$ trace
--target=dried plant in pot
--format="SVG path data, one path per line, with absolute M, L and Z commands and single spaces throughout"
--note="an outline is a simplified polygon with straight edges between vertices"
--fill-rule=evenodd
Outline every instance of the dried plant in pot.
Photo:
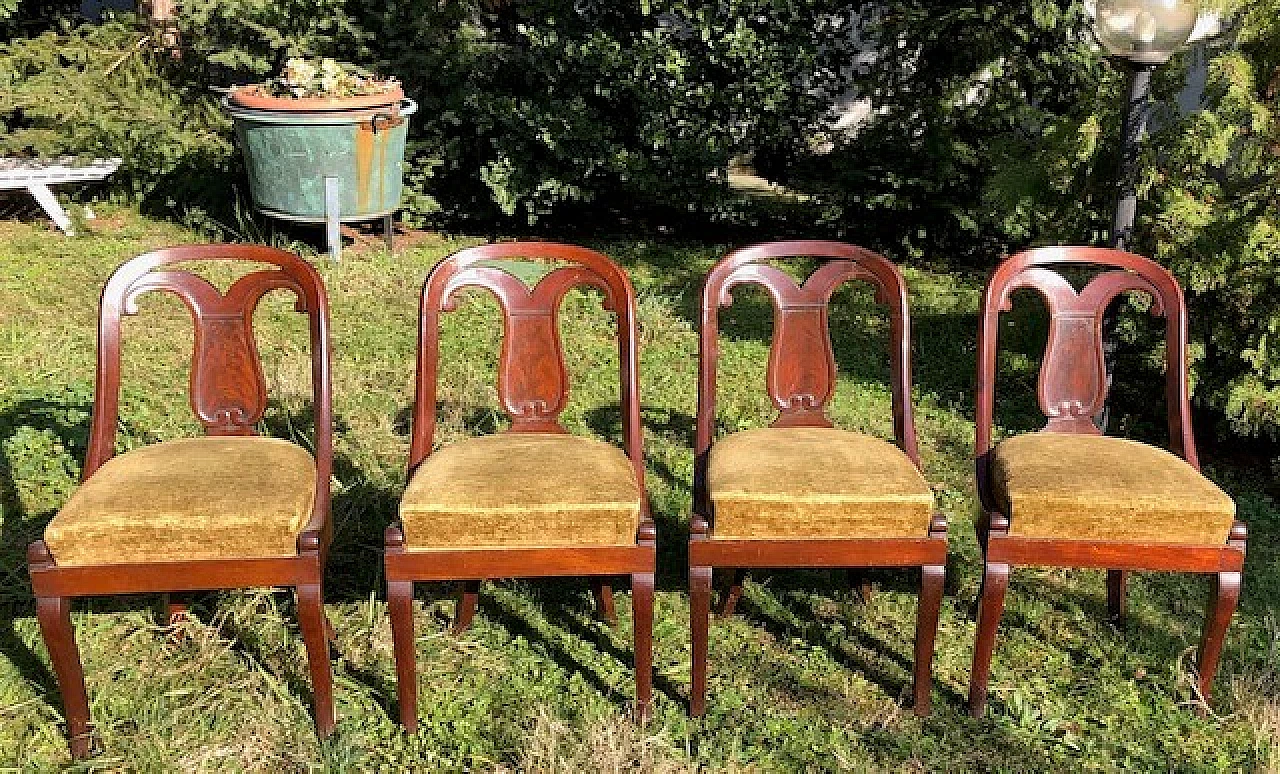
M 245 158 L 255 208 L 269 216 L 300 222 L 324 222 L 330 226 L 331 246 L 338 222 L 367 220 L 390 215 L 399 205 L 408 117 L 418 109 L 395 78 L 381 78 L 331 60 L 290 59 L 278 76 L 261 83 L 233 88 L 223 104 L 235 121 L 237 138 Z
M 234 87 L 230 95 L 230 104 L 241 107 L 282 112 L 298 112 L 345 110 L 395 106 L 404 98 L 404 91 L 396 78 L 381 78 L 341 64 L 332 59 L 311 60 L 295 58 L 287 61 L 279 76 L 257 84 Z

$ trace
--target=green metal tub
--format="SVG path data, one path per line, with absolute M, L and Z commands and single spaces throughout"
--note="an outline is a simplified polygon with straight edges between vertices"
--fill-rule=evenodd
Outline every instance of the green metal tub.
M 248 170 L 251 194 L 257 209 L 268 216 L 300 222 L 324 222 L 328 213 L 345 222 L 367 220 L 388 215 L 398 208 L 402 189 L 402 169 L 409 118 L 418 108 L 413 100 L 405 99 L 389 107 L 323 111 L 273 111 L 245 108 L 226 101 L 224 107 L 235 120 L 235 128 Z

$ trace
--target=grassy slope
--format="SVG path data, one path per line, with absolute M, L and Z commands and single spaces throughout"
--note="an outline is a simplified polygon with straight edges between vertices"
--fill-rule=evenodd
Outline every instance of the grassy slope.
M 200 596 L 186 641 L 170 641 L 157 629 L 153 598 L 104 599 L 81 603 L 75 619 L 106 767 L 219 769 L 388 767 L 681 770 L 698 766 L 780 769 L 1115 769 L 1244 770 L 1280 766 L 1278 513 L 1255 474 L 1210 463 L 1206 469 L 1236 496 L 1253 533 L 1245 591 L 1219 680 L 1219 715 L 1201 719 L 1188 710 L 1191 665 L 1202 617 L 1203 581 L 1148 574 L 1134 578 L 1130 622 L 1122 631 L 1105 623 L 1101 573 L 1019 569 L 1013 579 L 993 675 L 991 714 L 980 722 L 963 715 L 979 573 L 973 523 L 971 389 L 978 280 L 911 272 L 918 416 L 926 471 L 952 521 L 953 559 L 938 641 L 934 715 L 920 722 L 907 709 L 916 580 L 906 572 L 877 573 L 881 592 L 862 605 L 841 573 L 778 572 L 754 578 L 739 617 L 713 625 L 710 715 L 695 724 L 684 713 L 689 667 L 683 543 L 689 508 L 696 349 L 694 323 L 700 277 L 724 248 L 631 242 L 599 245 L 629 266 L 641 297 L 643 395 L 651 497 L 661 530 L 656 636 L 657 718 L 641 732 L 626 721 L 625 703 L 631 692 L 629 596 L 619 593 L 620 625 L 615 631 L 593 620 L 585 583 L 520 581 L 486 584 L 475 629 L 458 639 L 445 634 L 450 588 L 422 585 L 418 652 L 422 732 L 406 739 L 394 721 L 394 671 L 379 568 L 379 539 L 403 482 L 418 287 L 428 266 L 465 241 L 434 240 L 399 254 L 368 253 L 322 268 L 332 298 L 337 418 L 335 514 L 338 530 L 327 595 L 344 656 L 336 667 L 340 723 L 331 745 L 319 746 L 310 727 L 305 660 L 287 594 L 256 591 Z M 147 248 L 191 238 L 180 230 L 124 212 L 96 235 L 69 240 L 28 224 L 0 223 L 0 656 L 0 765 L 49 770 L 65 763 L 57 694 L 35 623 L 21 552 L 74 487 L 83 455 L 91 399 L 96 294 L 114 265 Z M 123 444 L 134 445 L 195 432 L 183 398 L 190 334 L 176 301 L 151 298 L 127 329 Z M 465 304 L 446 330 L 442 401 L 446 440 L 500 426 L 492 383 L 499 335 L 492 301 Z M 889 434 L 883 323 L 866 293 L 845 290 L 833 322 L 842 377 L 834 415 L 843 426 Z M 615 361 L 599 306 L 591 296 L 571 296 L 564 327 L 575 391 L 566 418 L 572 431 L 617 436 Z M 762 390 L 770 312 L 763 296 L 746 291 L 725 318 L 720 415 L 726 430 L 766 423 L 770 414 Z M 269 300 L 258 323 L 273 402 L 269 431 L 301 438 L 306 432 L 307 365 L 300 320 L 281 298 Z M 1001 386 L 1007 428 L 1033 426 L 1034 361 L 1014 348 Z M 1026 316 L 1011 338 L 1034 354 L 1036 325 Z

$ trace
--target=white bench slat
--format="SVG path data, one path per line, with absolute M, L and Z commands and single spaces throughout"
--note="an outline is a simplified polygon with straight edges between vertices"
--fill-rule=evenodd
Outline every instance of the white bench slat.
M 97 181 L 104 179 L 116 171 L 122 162 L 120 158 L 96 159 L 86 164 L 77 164 L 73 157 L 61 157 L 54 159 L 34 159 L 0 158 L 0 190 L 27 189 L 58 227 L 70 236 L 73 232 L 71 221 L 48 186 L 68 183 Z

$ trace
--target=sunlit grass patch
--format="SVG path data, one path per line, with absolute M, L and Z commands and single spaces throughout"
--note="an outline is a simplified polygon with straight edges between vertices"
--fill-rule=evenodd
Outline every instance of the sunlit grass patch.
M 289 594 L 266 589 L 199 595 L 180 639 L 160 625 L 154 596 L 81 602 L 74 617 L 103 754 L 93 765 L 125 770 L 463 770 L 599 771 L 786 770 L 1253 770 L 1280 767 L 1276 677 L 1280 525 L 1265 473 L 1206 458 L 1206 469 L 1234 495 L 1253 532 L 1241 606 L 1228 640 L 1212 715 L 1192 713 L 1190 650 L 1198 643 L 1205 593 L 1203 579 L 1141 573 L 1132 581 L 1131 621 L 1120 629 L 1105 621 L 1105 587 L 1101 573 L 1015 569 L 995 660 L 989 717 L 975 722 L 964 713 L 979 575 L 972 473 L 972 380 L 980 278 L 908 269 L 914 327 L 915 402 L 925 474 L 951 521 L 952 556 L 938 639 L 932 717 L 916 719 L 908 703 L 918 577 L 908 571 L 873 571 L 878 592 L 864 603 L 843 572 L 763 572 L 752 575 L 738 616 L 712 624 L 708 717 L 688 720 L 689 642 L 683 542 L 690 508 L 700 282 L 711 263 L 731 246 L 612 240 L 594 245 L 627 265 L 638 291 L 647 478 L 661 540 L 655 631 L 655 719 L 642 729 L 631 723 L 631 612 L 626 583 L 618 581 L 618 627 L 596 621 L 585 581 L 504 580 L 484 585 L 475 626 L 461 637 L 447 634 L 453 590 L 448 584 L 419 584 L 416 614 L 421 732 L 407 738 L 396 723 L 395 674 L 380 568 L 381 539 L 404 483 L 421 282 L 435 261 L 477 240 L 431 237 L 400 253 L 348 251 L 342 263 L 317 262 L 332 300 L 335 415 L 334 544 L 326 590 L 342 656 L 335 662 L 338 732 L 322 745 L 312 731 L 305 657 Z M 110 232 L 68 239 L 31 225 L 0 223 L 0 734 L 0 766 L 50 771 L 67 763 L 57 694 L 35 620 L 22 552 L 75 487 L 84 455 L 92 393 L 96 298 L 113 267 L 134 254 L 191 237 L 180 229 L 121 210 Z M 148 300 L 128 328 L 121 440 L 126 447 L 198 432 L 184 397 L 192 343 L 187 311 L 172 300 Z M 444 323 L 439 439 L 445 442 L 505 427 L 494 384 L 502 328 L 498 306 L 483 294 L 472 294 Z M 884 435 L 890 431 L 885 322 L 867 292 L 841 290 L 832 320 L 841 379 L 831 414 L 841 426 Z M 569 296 L 562 326 L 573 390 L 565 421 L 571 432 L 617 439 L 620 432 L 612 325 L 593 291 Z M 718 423 L 725 432 L 767 423 L 772 415 L 763 388 L 771 315 L 764 296 L 746 289 L 723 314 Z M 302 321 L 282 295 L 268 299 L 256 322 L 271 398 L 265 430 L 310 444 L 309 372 Z M 1001 385 L 1006 428 L 1034 426 L 1035 325 L 1033 312 L 1019 311 Z

